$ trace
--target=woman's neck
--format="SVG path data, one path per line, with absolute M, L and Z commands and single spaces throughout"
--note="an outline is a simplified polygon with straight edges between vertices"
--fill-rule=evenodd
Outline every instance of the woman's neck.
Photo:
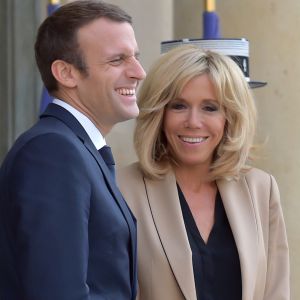
M 201 168 L 200 167 L 184 166 L 176 165 L 178 166 L 173 166 L 174 171 L 176 179 L 176 180 L 181 188 L 187 189 L 194 192 L 198 192 L 202 190 L 202 189 L 206 189 L 210 187 L 216 187 L 215 181 L 211 181 L 207 178 L 209 178 L 209 167 Z

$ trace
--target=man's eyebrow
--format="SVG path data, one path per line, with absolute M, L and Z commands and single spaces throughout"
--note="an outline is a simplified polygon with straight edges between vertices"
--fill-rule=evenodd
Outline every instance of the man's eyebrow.
M 139 51 L 135 51 L 137 52 L 134 52 L 134 54 L 126 54 L 125 52 L 121 52 L 107 55 L 107 59 L 110 60 L 108 59 L 113 59 L 117 57 L 128 58 L 134 56 L 134 57 L 138 57 L 140 56 L 140 52 Z

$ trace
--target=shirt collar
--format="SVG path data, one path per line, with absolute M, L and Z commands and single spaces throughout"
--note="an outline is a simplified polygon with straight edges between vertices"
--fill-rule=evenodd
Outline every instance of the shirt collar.
M 64 108 L 68 111 L 75 117 L 85 130 L 98 151 L 102 147 L 107 144 L 106 143 L 105 139 L 101 133 L 91 120 L 89 118 L 69 104 L 61 100 L 54 98 L 53 103 L 60 106 Z

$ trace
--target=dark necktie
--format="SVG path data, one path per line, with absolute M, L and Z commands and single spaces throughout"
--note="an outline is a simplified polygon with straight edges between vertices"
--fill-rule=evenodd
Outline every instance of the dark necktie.
M 112 175 L 115 180 L 115 162 L 112 153 L 111 148 L 109 146 L 105 145 L 105 146 L 98 150 L 106 164 Z

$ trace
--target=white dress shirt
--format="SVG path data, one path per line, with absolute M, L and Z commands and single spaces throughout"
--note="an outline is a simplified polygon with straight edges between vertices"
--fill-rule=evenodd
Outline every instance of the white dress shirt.
M 105 144 L 106 146 L 106 142 L 100 131 L 98 129 L 90 119 L 82 113 L 67 103 L 63 101 L 58 99 L 53 99 L 53 103 L 62 107 L 69 111 L 78 121 L 80 123 L 87 133 L 97 150 L 101 149 Z

